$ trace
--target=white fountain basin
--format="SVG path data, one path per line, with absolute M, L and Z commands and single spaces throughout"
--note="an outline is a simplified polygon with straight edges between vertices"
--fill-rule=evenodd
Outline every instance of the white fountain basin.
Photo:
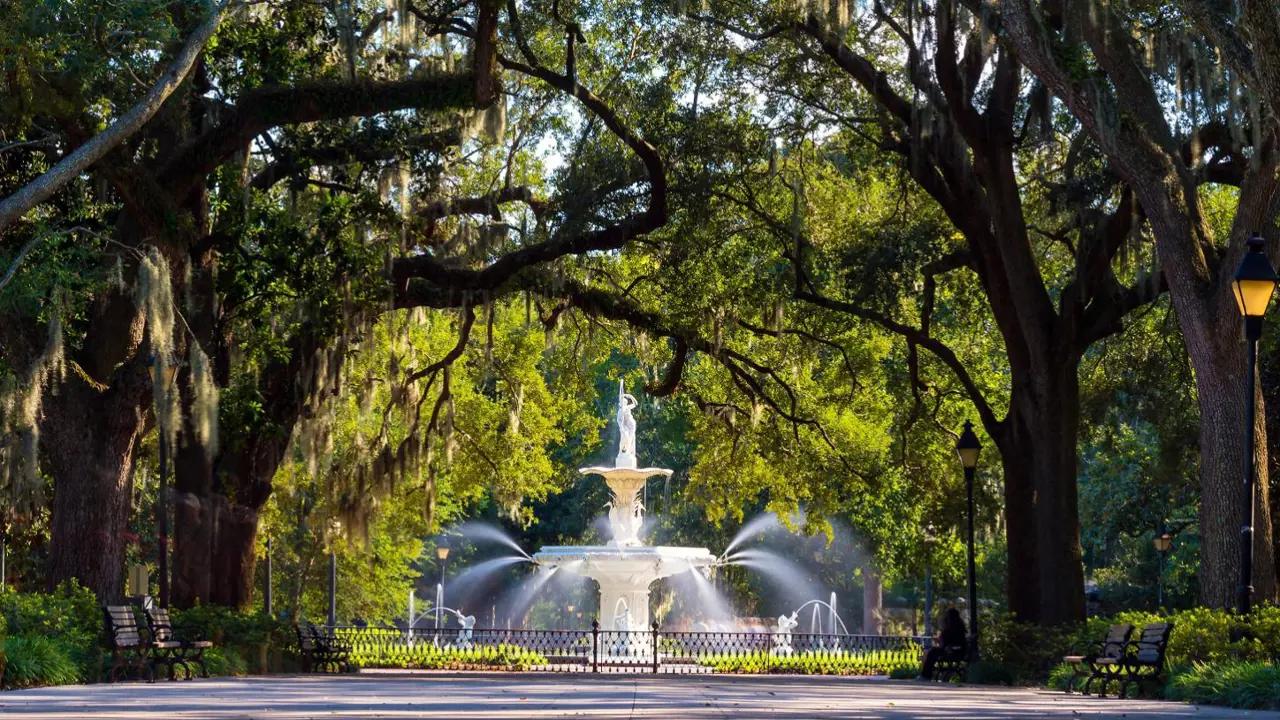
M 532 558 L 543 567 L 557 568 L 594 579 L 600 587 L 600 626 L 607 630 L 645 630 L 650 627 L 649 602 L 649 586 L 656 580 L 687 571 L 699 572 L 715 563 L 717 558 L 704 548 L 657 546 L 557 546 L 545 547 Z

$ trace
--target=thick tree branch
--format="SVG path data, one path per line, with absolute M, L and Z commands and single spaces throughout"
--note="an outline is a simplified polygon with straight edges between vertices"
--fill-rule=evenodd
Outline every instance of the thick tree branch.
M 102 132 L 78 147 L 42 175 L 0 202 L 0 232 L 87 169 L 143 127 L 151 119 L 191 70 L 205 44 L 218 28 L 227 6 L 226 2 L 210 8 L 209 17 L 192 34 L 164 73 L 151 87 L 139 102 Z

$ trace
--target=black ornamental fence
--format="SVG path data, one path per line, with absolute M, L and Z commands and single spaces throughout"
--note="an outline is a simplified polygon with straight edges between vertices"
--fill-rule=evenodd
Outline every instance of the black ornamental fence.
M 774 632 L 691 632 L 665 631 L 657 626 L 644 631 L 607 631 L 596 626 L 583 630 L 518 630 L 471 628 L 411 628 L 338 626 L 330 628 L 339 640 L 350 645 L 353 664 L 365 668 L 390 668 L 471 670 L 480 669 L 612 673 L 767 673 L 877 675 L 918 668 L 921 654 L 931 641 L 926 637 Z

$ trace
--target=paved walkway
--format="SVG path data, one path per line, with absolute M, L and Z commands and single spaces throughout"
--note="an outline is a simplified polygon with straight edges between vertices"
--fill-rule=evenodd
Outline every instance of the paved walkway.
M 952 720 L 1097 717 L 1133 720 L 1231 718 L 1280 718 L 1280 713 L 1246 712 L 1166 702 L 1085 698 L 1034 690 L 957 687 L 870 678 L 822 678 L 718 676 L 611 676 L 516 674 L 463 675 L 366 672 L 356 676 L 282 676 L 175 683 L 97 685 L 37 689 L 0 693 L 0 716 L 17 718 L 157 719 L 440 718 L 463 720 L 512 720 L 516 718 L 670 718 L 674 719 L 925 718 Z

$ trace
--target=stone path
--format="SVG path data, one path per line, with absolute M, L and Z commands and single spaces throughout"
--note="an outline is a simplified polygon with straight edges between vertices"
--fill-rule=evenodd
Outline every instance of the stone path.
M 1166 702 L 1085 698 L 1035 690 L 958 687 L 871 678 L 812 678 L 796 677 L 492 674 L 469 675 L 367 671 L 355 676 L 280 676 L 176 683 L 96 685 L 37 689 L 0 693 L 0 716 L 36 720 L 57 718 L 116 719 L 212 719 L 250 718 L 268 720 L 311 718 L 446 718 L 452 720 L 512 720 L 516 718 L 610 718 L 735 719 L 863 718 L 956 720 L 1089 717 L 1145 720 L 1195 718 L 1280 718 L 1280 713 L 1238 711 Z

